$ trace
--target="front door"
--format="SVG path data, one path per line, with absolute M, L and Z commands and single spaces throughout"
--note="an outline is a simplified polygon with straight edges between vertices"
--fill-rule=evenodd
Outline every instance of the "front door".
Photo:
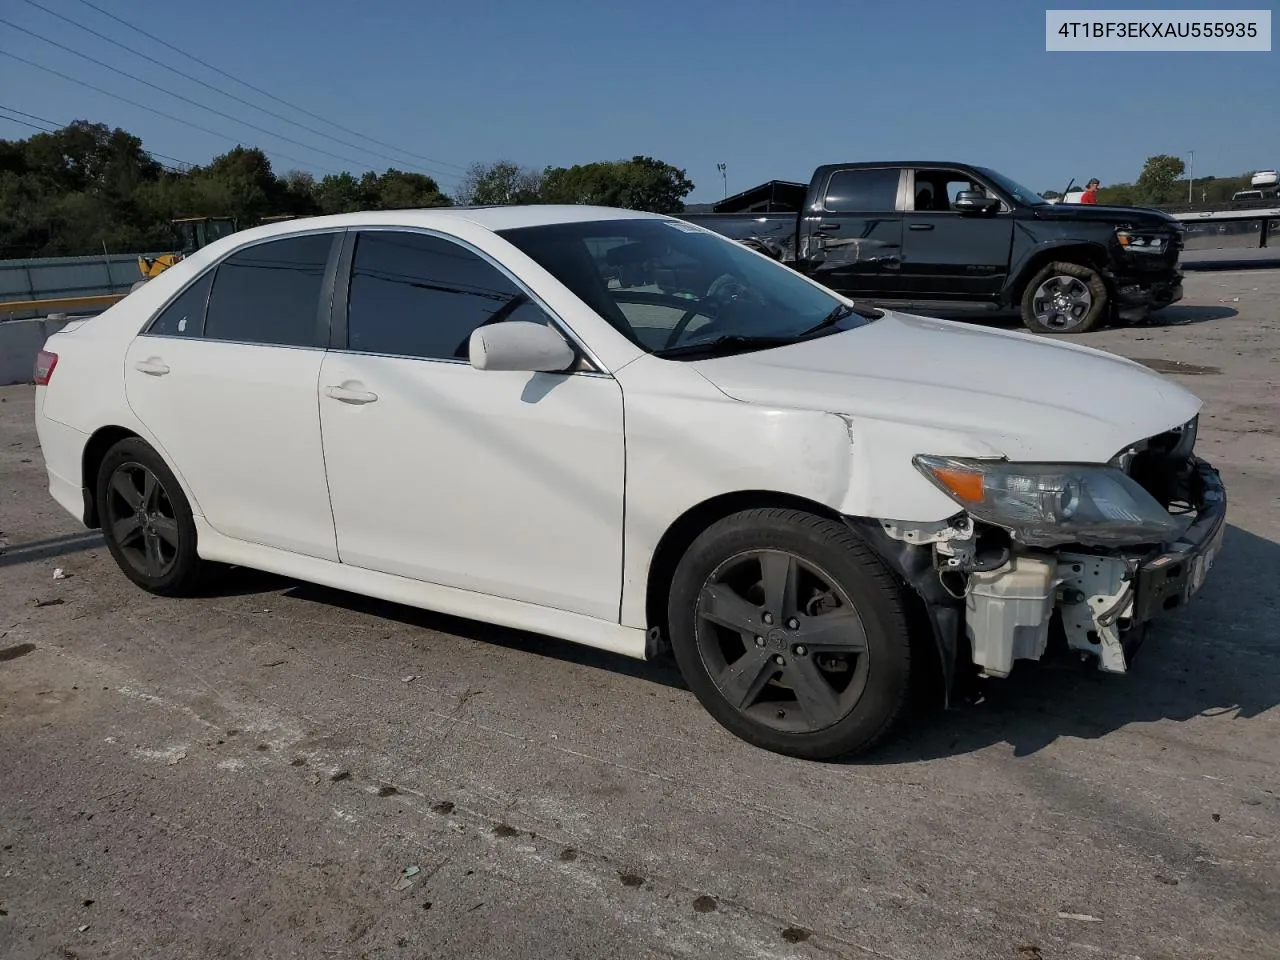
M 801 249 L 797 257 L 801 268 L 819 282 L 851 298 L 894 296 L 901 285 L 900 270 L 902 251 L 902 216 L 898 204 L 903 171 L 898 167 L 840 169 L 830 174 L 822 195 L 821 210 L 806 210 L 801 223 Z
M 227 536 L 324 559 L 338 559 L 322 454 L 316 387 L 328 333 L 326 271 L 339 235 L 331 232 L 282 238 L 241 249 L 189 285 L 128 348 L 124 372 L 128 402 L 196 499 L 192 506 L 217 530 Z
M 504 319 L 553 322 L 510 277 L 466 245 L 427 232 L 363 231 L 356 237 L 346 304 L 346 346 L 327 353 L 321 370 L 319 403 L 329 484 L 341 562 L 369 569 L 617 621 L 621 591 L 624 465 L 622 393 L 612 376 L 585 371 L 562 374 L 480 371 L 467 362 L 470 333 L 500 310 Z
M 979 191 L 993 198 L 997 196 L 991 189 L 968 174 L 956 170 L 916 168 L 908 182 L 903 239 L 901 274 L 903 287 L 913 299 L 997 301 L 1008 277 L 1013 235 L 1013 218 L 1005 205 L 990 214 L 962 214 L 953 208 L 956 197 L 961 191 Z

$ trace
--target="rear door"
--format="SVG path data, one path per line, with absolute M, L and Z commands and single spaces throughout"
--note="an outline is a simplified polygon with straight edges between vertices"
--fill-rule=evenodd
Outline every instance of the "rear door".
M 820 208 L 806 211 L 801 225 L 802 243 L 801 261 L 807 273 L 819 282 L 849 296 L 870 298 L 893 295 L 901 288 L 902 219 L 900 202 L 905 171 L 898 167 L 863 167 L 831 171 L 821 192 Z
M 270 240 L 238 250 L 191 283 L 128 348 L 124 373 L 128 402 L 196 499 L 193 507 L 217 530 L 227 536 L 329 560 L 338 560 L 322 454 L 316 383 L 328 338 L 328 298 L 340 232 L 319 232 Z
M 1002 200 L 999 210 L 984 214 L 962 214 L 954 209 L 955 198 L 962 191 L 976 190 L 999 200 L 999 195 L 988 185 L 970 173 L 954 169 L 921 167 L 909 170 L 907 179 L 901 272 L 902 288 L 919 299 L 997 300 L 1008 276 L 1013 232 L 1012 209 Z

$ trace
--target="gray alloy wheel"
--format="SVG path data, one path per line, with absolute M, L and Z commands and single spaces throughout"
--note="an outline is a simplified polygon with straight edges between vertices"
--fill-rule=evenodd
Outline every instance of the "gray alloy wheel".
M 810 562 L 783 550 L 759 550 L 733 556 L 716 568 L 703 586 L 695 610 L 697 646 L 710 678 L 726 701 L 746 717 L 782 733 L 812 733 L 829 728 L 851 712 L 865 690 L 870 666 L 866 632 L 853 602 L 831 576 Z
M 103 521 L 126 563 L 144 577 L 158 579 L 167 575 L 177 562 L 179 547 L 179 528 L 173 505 L 163 483 L 148 467 L 136 462 L 123 462 L 116 467 L 109 478 Z
M 1037 287 L 1032 300 L 1035 317 L 1046 328 L 1062 332 L 1069 332 L 1083 322 L 1092 308 L 1093 298 L 1088 286 L 1079 277 L 1056 275 L 1047 279 Z
M 1050 334 L 1079 334 L 1088 332 L 1100 326 L 1107 316 L 1109 293 L 1106 283 L 1098 271 L 1085 265 L 1065 261 L 1048 264 L 1029 280 L 1022 296 L 1021 311 L 1024 324 L 1031 331 Z

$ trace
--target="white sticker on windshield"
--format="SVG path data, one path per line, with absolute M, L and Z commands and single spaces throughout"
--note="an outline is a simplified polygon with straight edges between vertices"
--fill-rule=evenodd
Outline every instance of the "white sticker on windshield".
M 704 233 L 708 232 L 703 228 L 686 222 L 675 220 L 663 221 L 669 226 L 686 233 Z

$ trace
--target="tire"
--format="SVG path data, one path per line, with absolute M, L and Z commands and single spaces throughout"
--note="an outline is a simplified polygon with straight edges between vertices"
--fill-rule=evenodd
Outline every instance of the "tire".
M 714 719 L 738 737 L 767 750 L 804 759 L 823 760 L 867 752 L 889 735 L 905 714 L 912 672 L 911 649 L 900 585 L 860 538 L 841 523 L 797 510 L 772 508 L 741 511 L 710 526 L 694 541 L 676 567 L 668 601 L 668 620 L 673 652 L 687 684 Z M 785 584 L 789 588 L 766 598 L 765 584 Z
M 1111 314 L 1108 306 L 1109 294 L 1106 284 L 1099 272 L 1090 267 L 1070 262 L 1053 262 L 1037 272 L 1028 283 L 1021 299 L 1021 314 L 1025 326 L 1034 332 L 1053 334 L 1082 334 L 1098 328 Z
M 211 566 L 197 556 L 197 534 L 190 505 L 175 476 L 155 450 L 139 437 L 122 439 L 108 450 L 100 466 L 95 487 L 97 509 L 108 550 L 127 577 L 137 585 L 156 595 L 176 596 L 192 593 L 202 584 Z

